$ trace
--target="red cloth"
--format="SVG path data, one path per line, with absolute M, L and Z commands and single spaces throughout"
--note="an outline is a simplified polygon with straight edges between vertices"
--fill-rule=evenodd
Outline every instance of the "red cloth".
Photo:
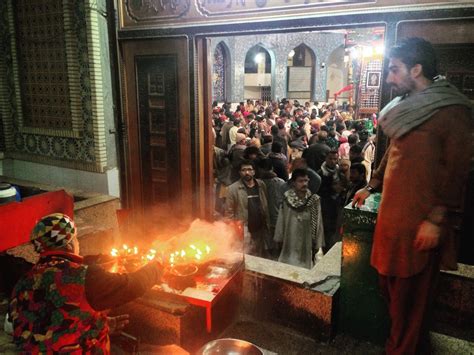
M 461 207 L 463 193 L 469 167 L 470 153 L 466 147 L 470 146 L 471 119 L 469 110 L 461 106 L 449 106 L 441 109 L 426 122 L 400 138 L 392 140 L 378 169 L 373 174 L 373 180 L 383 181 L 383 189 L 374 236 L 371 263 L 381 275 L 407 277 L 420 273 L 428 262 L 428 253 L 415 249 L 413 245 L 419 226 L 429 215 L 435 206 L 444 206 L 451 212 Z M 441 263 L 444 268 L 452 269 L 456 267 L 456 251 L 452 236 L 452 224 L 447 224 L 444 229 L 441 248 L 442 258 Z
M 41 218 L 52 213 L 63 213 L 73 218 L 74 204 L 73 197 L 63 190 L 48 192 L 32 196 L 24 199 L 20 202 L 11 202 L 0 206 L 0 231 L 2 231 L 0 235 L 0 252 L 25 243 L 29 241 L 32 229 Z
M 388 303 L 391 320 L 391 326 L 390 335 L 386 343 L 386 354 L 389 355 L 431 354 L 431 349 L 429 332 L 432 309 L 439 272 L 439 256 L 436 251 L 428 252 L 429 256 L 428 262 L 425 267 L 420 273 L 408 278 L 403 278 L 379 275 L 379 282 L 382 293 Z
M 346 86 L 335 93 L 334 96 L 338 96 L 339 95 L 343 92 L 348 91 L 353 89 L 353 84 L 349 84 L 351 85 Z
M 12 293 L 10 307 L 14 331 L 14 342 L 22 353 L 35 354 L 41 353 L 94 354 L 110 354 L 109 331 L 106 314 L 93 309 L 87 300 L 85 288 L 87 266 L 83 265 L 80 258 L 70 253 L 56 251 L 51 253 L 45 253 L 38 263 L 25 275 L 17 283 Z M 47 310 L 41 313 L 41 309 Z

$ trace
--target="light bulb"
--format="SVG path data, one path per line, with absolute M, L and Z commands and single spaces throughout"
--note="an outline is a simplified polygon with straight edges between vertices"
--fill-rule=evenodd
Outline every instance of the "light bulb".
M 259 64 L 260 63 L 264 60 L 263 54 L 262 53 L 258 53 L 255 57 L 254 59 L 255 63 Z

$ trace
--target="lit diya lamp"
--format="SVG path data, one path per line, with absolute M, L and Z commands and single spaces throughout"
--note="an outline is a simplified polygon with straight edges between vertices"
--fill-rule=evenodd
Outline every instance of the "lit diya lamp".
M 196 285 L 195 276 L 198 271 L 197 263 L 201 263 L 211 255 L 211 248 L 203 242 L 197 241 L 181 249 L 171 252 L 167 258 L 162 258 L 166 253 L 157 251 L 156 249 L 150 249 L 146 252 L 141 250 L 135 246 L 131 247 L 124 243 L 121 248 L 112 248 L 110 254 L 117 262 L 117 271 L 126 271 L 131 272 L 137 270 L 138 268 L 159 257 L 165 262 L 165 280 L 169 286 L 178 290 L 182 290 L 188 287 L 192 287 Z
M 211 249 L 208 245 L 198 242 L 191 244 L 185 248 L 171 253 L 168 259 L 168 265 L 165 269 L 165 278 L 169 286 L 178 290 L 183 290 L 187 288 L 196 286 L 196 282 L 195 277 L 198 271 L 198 267 L 195 263 L 201 262 L 211 253 Z
M 168 266 L 165 269 L 165 275 L 164 277 L 167 282 L 168 286 L 177 290 L 183 290 L 187 288 L 196 286 L 196 282 L 195 277 L 198 271 L 197 265 L 193 264 L 184 264 L 180 265 Z
M 154 258 L 154 254 L 150 253 L 143 255 L 137 246 L 130 247 L 126 244 L 122 244 L 122 248 L 112 248 L 110 254 L 113 257 L 117 259 L 117 263 L 119 266 L 119 271 L 125 270 L 129 272 L 133 272 L 134 271 Z

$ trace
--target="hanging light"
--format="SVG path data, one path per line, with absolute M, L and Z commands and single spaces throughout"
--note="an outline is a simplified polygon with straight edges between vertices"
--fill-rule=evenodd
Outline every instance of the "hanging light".
M 359 58 L 360 57 L 362 53 L 361 52 L 361 48 L 359 47 L 352 47 L 350 51 L 351 52 L 351 56 L 355 58 Z
M 255 57 L 254 60 L 256 64 L 262 63 L 264 60 L 264 55 L 262 53 L 258 53 Z
M 288 55 L 289 58 L 291 58 L 295 55 L 295 51 L 293 50 L 291 50 Z
M 364 48 L 363 46 L 363 53 L 362 51 L 363 57 L 372 57 L 373 55 L 373 47 L 369 46 L 365 46 Z

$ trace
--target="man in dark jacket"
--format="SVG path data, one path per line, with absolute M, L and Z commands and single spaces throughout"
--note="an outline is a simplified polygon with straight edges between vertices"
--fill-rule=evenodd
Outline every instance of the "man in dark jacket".
M 247 161 L 243 160 L 238 166 L 240 177 L 238 181 L 229 186 L 226 202 L 225 216 L 228 218 L 241 221 L 244 225 L 244 247 L 246 253 L 262 257 L 268 257 L 271 250 L 273 242 L 269 233 L 269 219 L 266 184 L 263 181 L 255 178 L 255 167 L 252 161 Z
M 267 156 L 271 151 L 271 147 L 273 142 L 273 136 L 269 135 L 264 135 L 263 138 L 263 143 L 260 148 L 261 152 L 265 155 Z
M 265 183 L 267 190 L 267 195 L 269 216 L 270 234 L 273 240 L 274 232 L 278 215 L 279 208 L 283 199 L 283 190 L 285 185 L 285 181 L 277 176 L 272 169 L 272 165 L 270 160 L 267 158 L 260 161 L 261 171 L 261 180 Z M 277 257 L 277 254 L 272 256 Z
M 240 176 L 239 171 L 239 166 L 241 162 L 245 160 L 244 155 L 245 149 L 247 148 L 246 141 L 246 135 L 242 133 L 236 133 L 236 144 L 232 146 L 228 153 L 228 156 L 232 166 L 231 173 L 231 181 L 232 183 L 239 180 Z
M 282 145 L 278 142 L 273 142 L 272 147 L 272 152 L 268 156 L 272 164 L 273 170 L 277 176 L 285 181 L 289 180 L 288 171 L 288 161 L 286 157 L 282 152 Z
M 271 134 L 273 138 L 273 142 L 278 142 L 281 144 L 282 148 L 282 152 L 288 159 L 288 143 L 287 139 L 282 137 L 279 133 L 279 129 L 277 125 L 273 125 L 271 128 Z
M 342 208 L 344 200 L 343 195 L 344 177 L 337 164 L 338 160 L 338 151 L 330 151 L 327 156 L 325 162 L 321 165 L 321 169 L 317 172 L 321 179 L 321 186 L 318 193 L 321 198 L 321 205 L 324 228 L 325 246 L 323 250 L 325 253 L 337 242 L 341 240 L 340 232 Z
M 36 250 L 41 255 L 38 263 L 18 281 L 13 291 L 9 307 L 9 312 L 14 328 L 13 337 L 19 351 L 23 353 L 66 353 L 70 354 L 95 353 L 110 354 L 109 330 L 122 328 L 128 321 L 128 315 L 109 318 L 102 311 L 124 304 L 143 295 L 147 290 L 160 281 L 163 267 L 156 261 L 151 262 L 134 273 L 126 274 L 118 274 L 107 272 L 98 266 L 86 266 L 79 254 L 79 246 L 75 224 L 67 215 L 57 213 L 43 217 L 34 227 L 31 238 Z
M 355 163 L 350 166 L 350 181 L 347 192 L 345 194 L 345 200 L 343 205 L 346 206 L 350 202 L 351 202 L 356 192 L 361 189 L 365 187 L 367 183 L 366 180 L 366 170 L 365 166 L 361 163 Z
M 321 167 L 321 166 L 325 160 L 327 155 L 331 149 L 326 143 L 327 137 L 327 132 L 323 131 L 319 131 L 317 135 L 318 139 L 316 143 L 313 144 L 303 152 L 303 156 L 307 163 L 310 168 L 317 172 Z

